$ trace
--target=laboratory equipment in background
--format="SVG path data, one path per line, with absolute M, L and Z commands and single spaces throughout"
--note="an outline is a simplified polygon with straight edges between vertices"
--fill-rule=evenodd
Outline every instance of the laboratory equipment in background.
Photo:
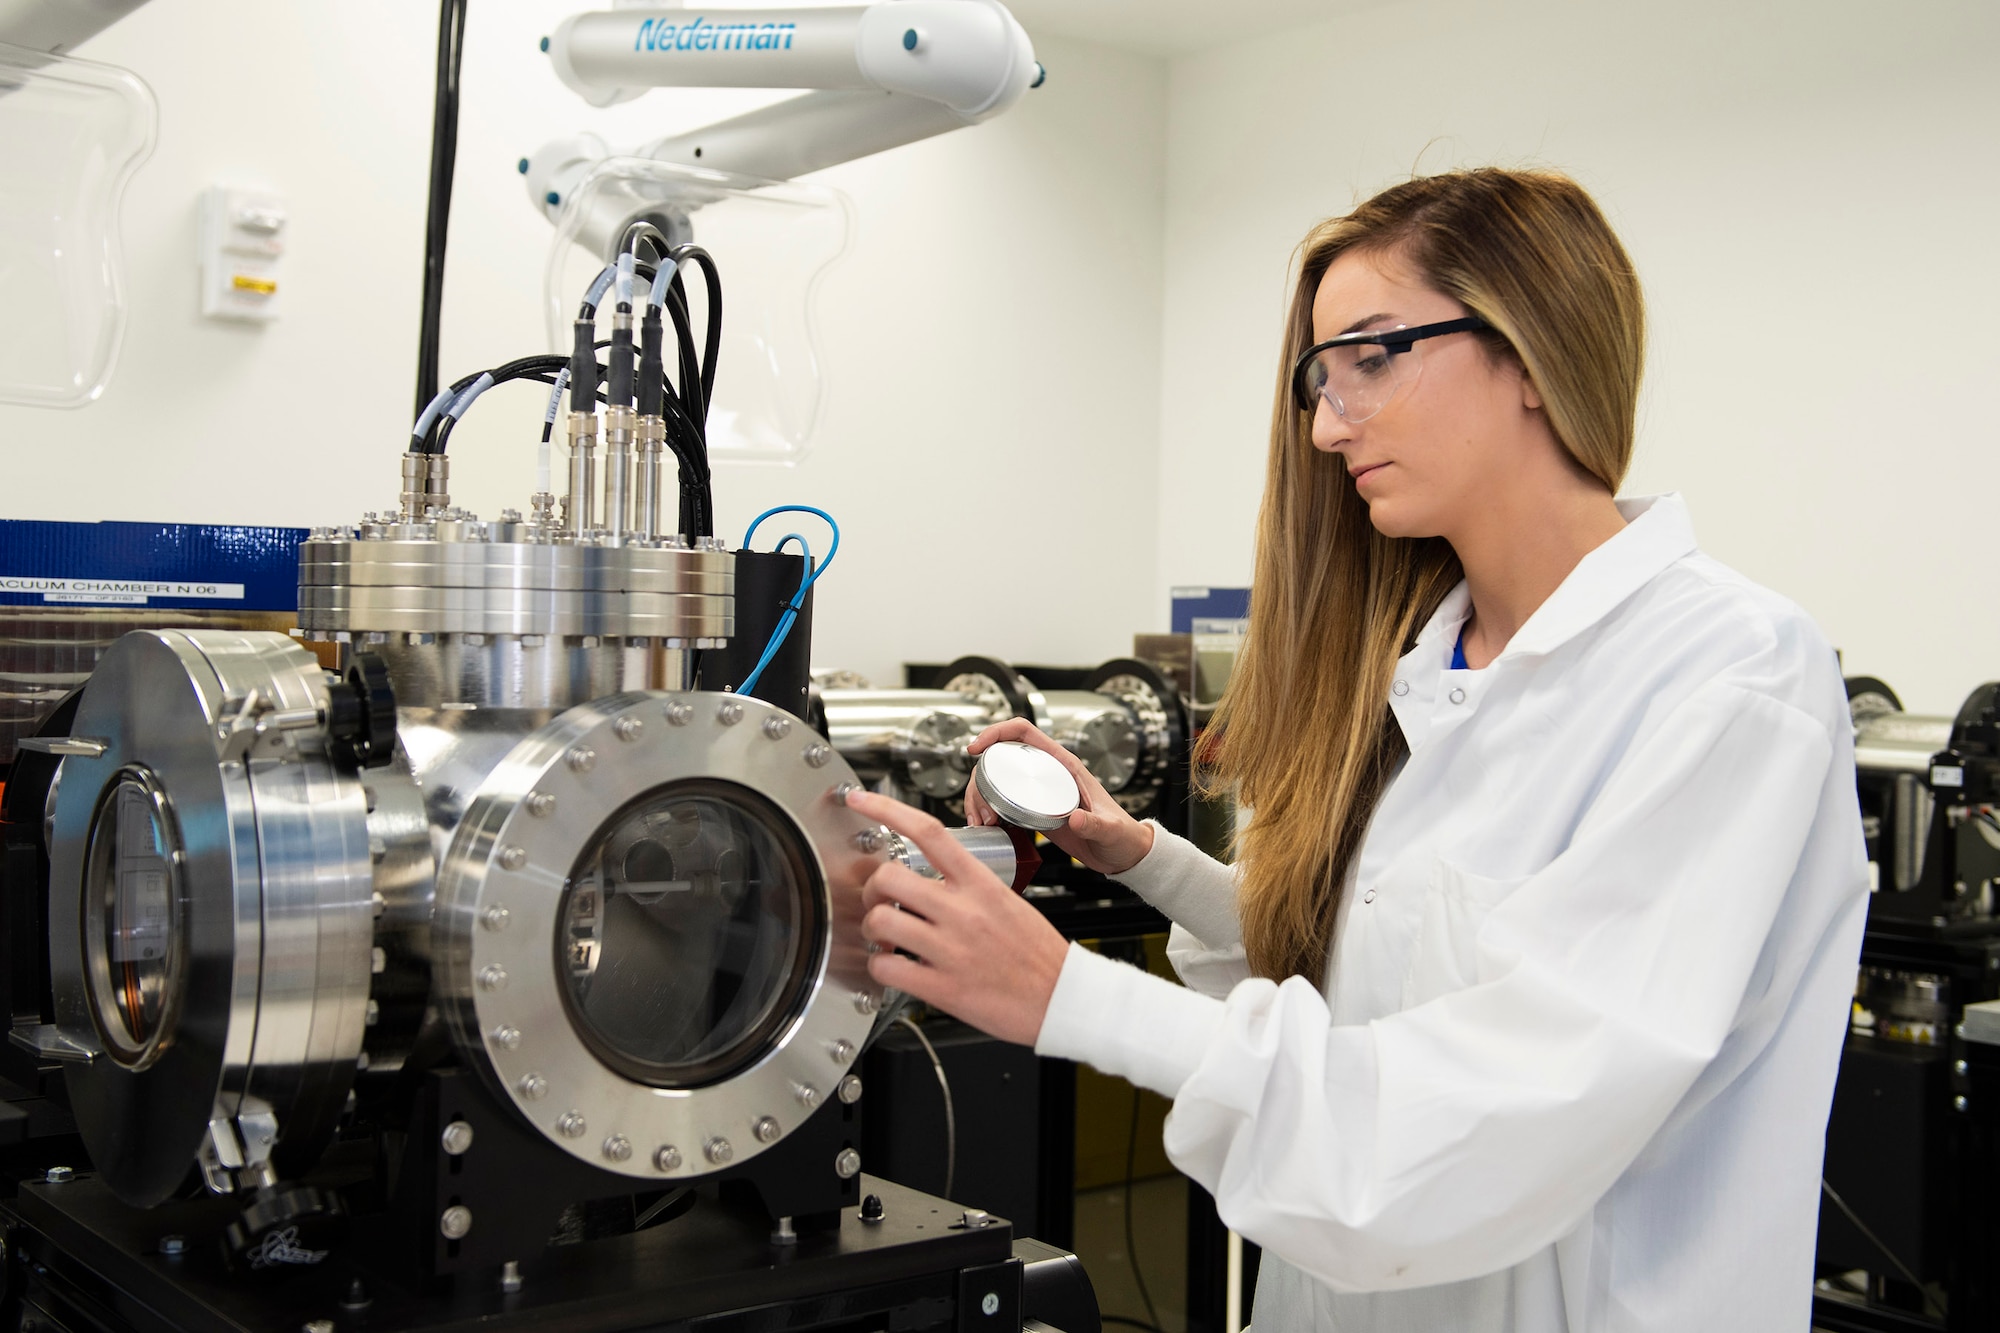
M 1846 682 L 1855 726 L 1857 780 L 1873 886 L 1852 1015 L 1827 1129 L 1814 1323 L 1832 1333 L 1887 1329 L 1989 1329 L 2000 1311 L 2000 1273 L 1991 1260 L 2000 1225 L 2000 1156 L 1994 1149 L 2000 1106 L 1990 1079 L 1974 1070 L 1991 1056 L 1969 1048 L 1987 1005 L 2000 996 L 2000 918 L 1994 897 L 2000 872 L 2000 685 L 1981 685 L 1953 716 L 1910 715 L 1887 683 L 1863 676 Z
M 839 191 L 795 177 L 988 120 L 1005 112 L 1044 77 L 1026 34 L 999 0 L 900 0 L 863 6 L 808 9 L 703 11 L 668 7 L 623 7 L 567 17 L 541 43 L 557 76 L 594 107 L 630 100 L 657 86 L 811 89 L 749 113 L 618 152 L 594 132 L 564 136 L 523 155 L 519 164 L 528 199 L 555 227 L 544 286 L 552 347 L 562 345 L 562 301 L 588 267 L 602 262 L 631 221 L 646 220 L 675 242 L 700 239 L 735 272 L 731 354 L 717 396 L 711 443 L 716 459 L 793 463 L 808 450 L 826 395 L 811 306 L 819 278 L 846 251 L 853 228 L 852 205 Z
M 571 357 L 525 357 L 451 383 L 415 424 L 389 509 L 311 532 L 297 550 L 298 636 L 238 629 L 146 630 L 117 639 L 85 683 L 24 737 L 4 791 L 4 961 L 13 1017 L 0 1074 L 11 1086 L 9 1166 L 29 1179 L 7 1204 L 9 1296 L 67 1327 L 108 1288 L 133 1295 L 92 1325 L 235 1329 L 326 1320 L 423 1327 L 448 1317 L 610 1330 L 773 1309 L 793 1328 L 864 1318 L 909 1328 L 1019 1327 L 1048 1301 L 1096 1315 L 1067 1257 L 1017 1245 L 1010 1223 L 863 1175 L 861 1054 L 900 1005 L 867 975 L 858 886 L 900 849 L 842 799 L 858 779 L 835 749 L 771 697 L 805 707 L 810 587 L 836 555 L 759 552 L 718 541 L 703 436 L 721 303 L 716 265 L 640 226 L 584 299 Z M 485 520 L 452 504 L 446 451 L 452 428 L 494 384 L 525 378 L 552 389 L 546 436 L 567 393 L 572 466 L 558 496 L 546 454 L 525 509 Z M 968 829 L 975 855 L 1018 877 L 1015 849 Z M 685 275 L 707 288 L 708 329 L 688 317 Z M 779 592 L 746 601 L 743 568 L 755 562 Z M 600 302 L 614 327 L 602 359 L 594 337 Z

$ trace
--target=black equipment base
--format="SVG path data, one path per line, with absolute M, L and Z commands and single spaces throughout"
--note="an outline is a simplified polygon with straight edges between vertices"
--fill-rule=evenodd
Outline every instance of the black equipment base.
M 783 1329 L 1016 1330 L 1021 1326 L 1021 1269 L 1009 1224 L 966 1230 L 951 1203 L 873 1178 L 864 1178 L 864 1191 L 883 1201 L 881 1221 L 862 1221 L 859 1208 L 843 1209 L 837 1227 L 774 1245 L 767 1216 L 705 1198 L 684 1217 L 624 1236 L 550 1249 L 520 1264 L 521 1290 L 504 1292 L 498 1272 L 466 1273 L 439 1288 L 421 1290 L 362 1258 L 362 1247 L 271 1280 L 257 1280 L 226 1269 L 212 1238 L 240 1203 L 202 1197 L 143 1211 L 123 1206 L 93 1175 L 58 1184 L 28 1182 L 0 1211 L 6 1242 L 4 1327 L 80 1330 L 183 1330 L 193 1333 L 341 1333 L 345 1331 L 537 1329 L 538 1333 L 606 1333 L 643 1328 L 710 1331 Z M 161 1241 L 170 1236 L 187 1238 L 180 1256 L 161 1254 Z

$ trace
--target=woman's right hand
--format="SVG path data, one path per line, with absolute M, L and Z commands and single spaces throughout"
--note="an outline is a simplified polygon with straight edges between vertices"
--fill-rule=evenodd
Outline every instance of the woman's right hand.
M 1081 798 L 1078 809 L 1071 814 L 1067 826 L 1046 833 L 1053 843 L 1092 870 L 1114 877 L 1139 863 L 1152 849 L 1154 830 L 1125 811 L 1075 756 L 1027 720 L 1015 718 L 984 729 L 966 748 L 975 759 L 988 747 L 1000 741 L 1020 741 L 1055 756 L 1075 778 Z M 978 792 L 976 782 L 967 782 L 964 805 L 967 822 L 973 826 L 993 826 L 1002 821 Z

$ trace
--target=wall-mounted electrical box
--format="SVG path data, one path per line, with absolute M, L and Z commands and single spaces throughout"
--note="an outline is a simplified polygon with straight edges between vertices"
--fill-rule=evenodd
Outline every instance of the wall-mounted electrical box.
M 201 311 L 207 317 L 258 322 L 273 320 L 281 312 L 280 271 L 286 248 L 287 214 L 282 197 L 267 191 L 214 186 L 203 195 L 199 231 Z

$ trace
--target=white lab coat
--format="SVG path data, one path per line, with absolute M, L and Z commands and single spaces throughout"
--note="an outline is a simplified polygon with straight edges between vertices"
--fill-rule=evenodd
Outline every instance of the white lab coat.
M 1629 525 L 1583 561 L 1485 670 L 1448 669 L 1470 602 L 1462 586 L 1445 601 L 1399 667 L 1390 703 L 1411 752 L 1377 809 L 1343 899 L 1325 986 L 1251 978 L 1244 962 L 1230 870 L 1160 831 L 1152 853 L 1122 879 L 1176 921 L 1169 951 L 1187 989 L 1072 946 L 1037 1043 L 1038 1052 L 1087 1062 L 1175 1099 L 1164 1140 L 1172 1162 L 1215 1195 L 1221 1218 L 1266 1251 L 1253 1314 L 1260 1333 L 1319 1328 L 1352 1333 L 1807 1333 L 1824 1128 L 1853 986 L 1868 893 L 1847 710 L 1836 656 L 1803 611 L 1698 553 L 1683 502 L 1669 496 L 1621 504 Z

